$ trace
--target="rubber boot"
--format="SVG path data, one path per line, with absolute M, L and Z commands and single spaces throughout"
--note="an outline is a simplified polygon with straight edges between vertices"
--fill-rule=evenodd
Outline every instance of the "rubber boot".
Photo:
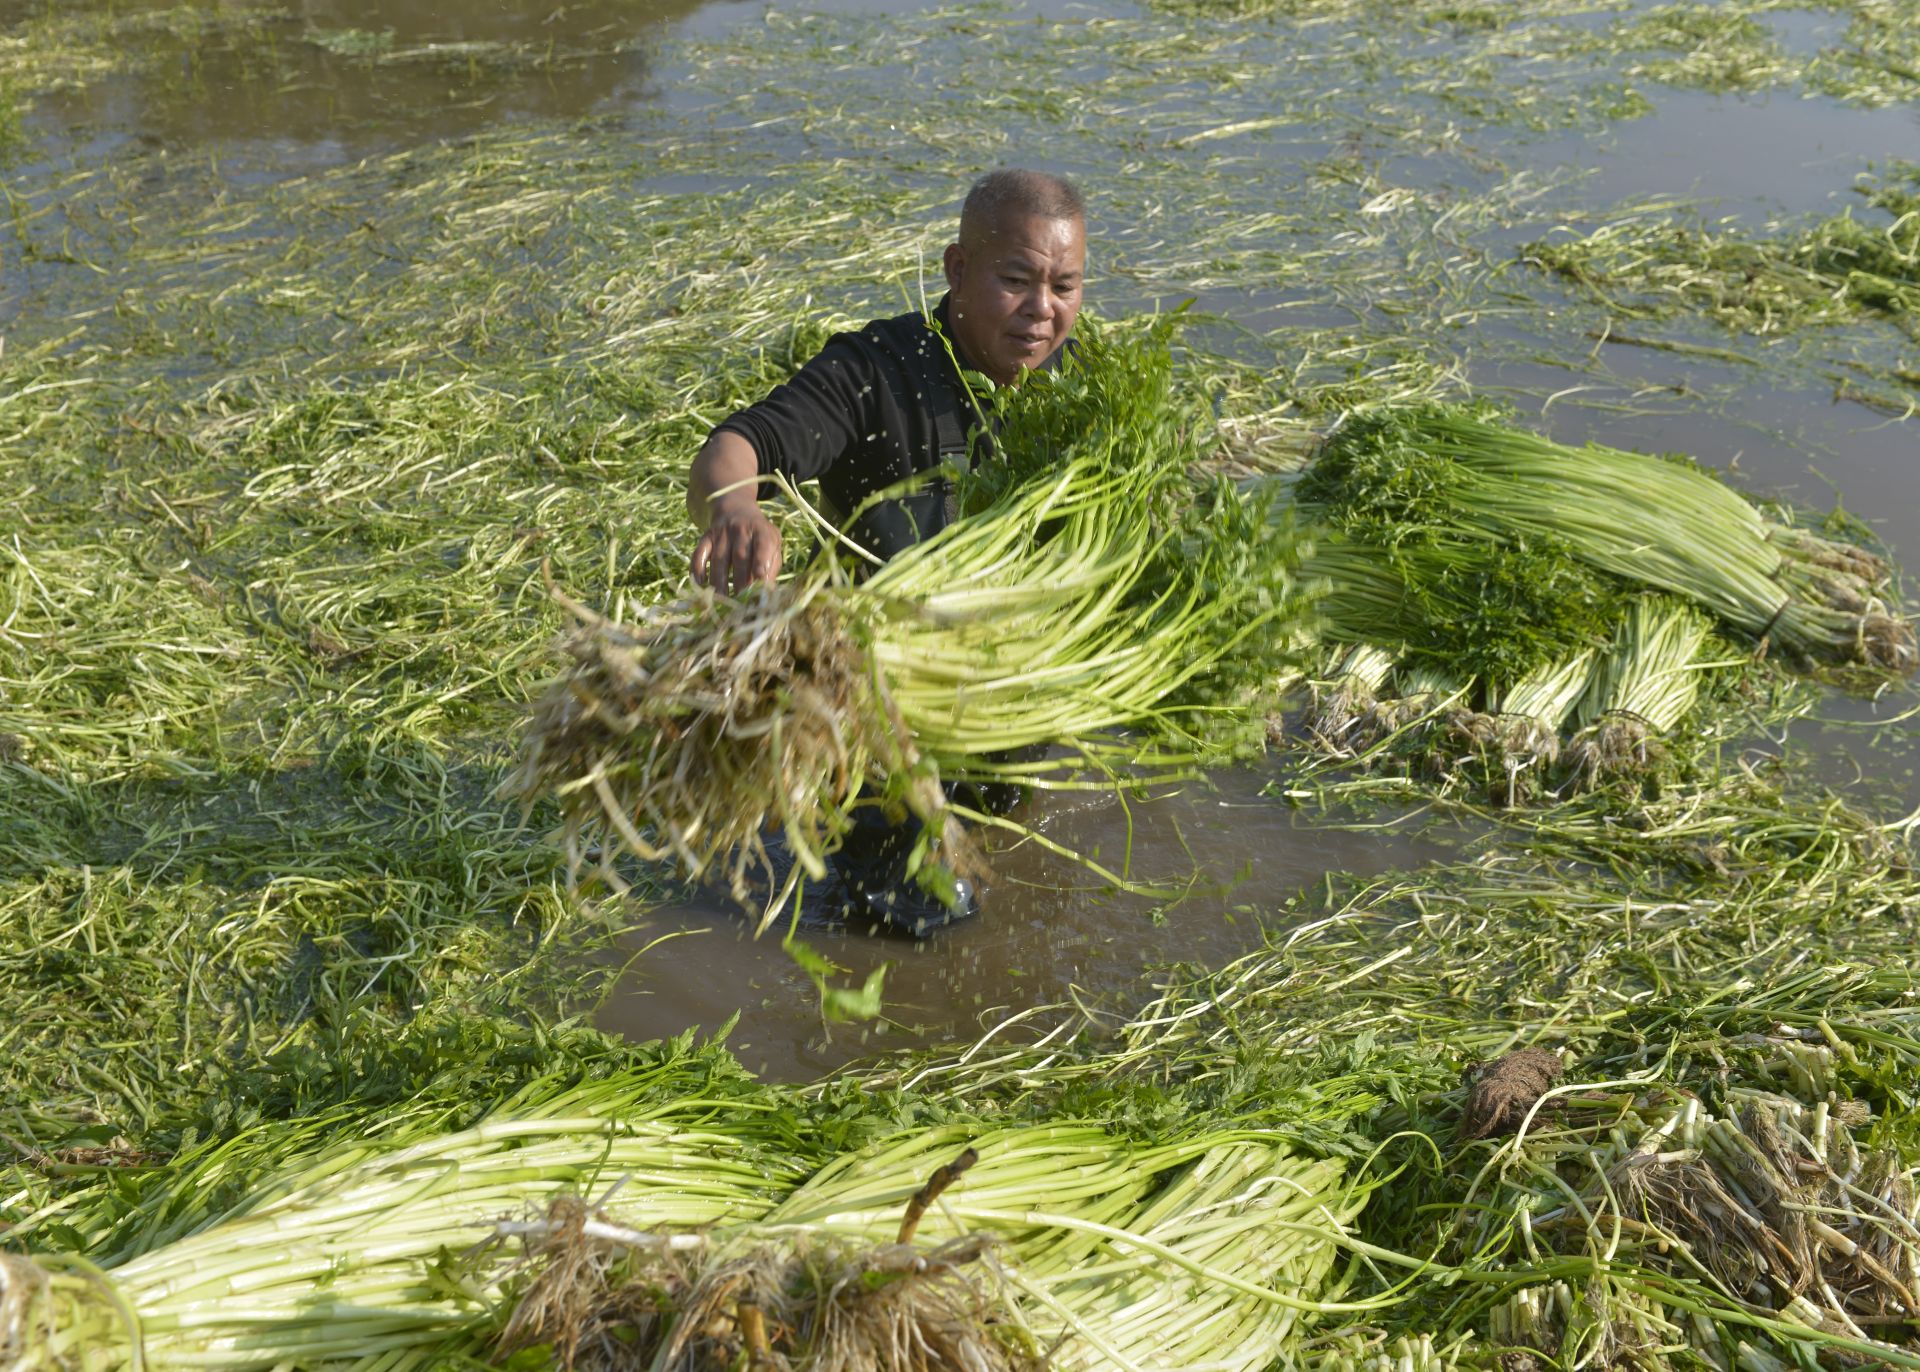
M 973 917 L 979 912 L 979 897 L 971 881 L 953 877 L 956 899 L 951 907 L 930 892 L 906 868 L 923 826 L 913 816 L 897 823 L 888 821 L 877 809 L 863 808 L 853 811 L 853 825 L 841 845 L 830 857 L 846 889 L 848 918 L 856 921 L 864 919 L 919 937 L 939 927 Z

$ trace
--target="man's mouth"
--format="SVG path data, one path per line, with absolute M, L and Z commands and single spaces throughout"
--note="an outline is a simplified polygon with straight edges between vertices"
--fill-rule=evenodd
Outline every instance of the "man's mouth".
M 1044 348 L 1050 340 L 1050 335 L 1023 335 L 1017 334 L 1012 336 L 1016 342 L 1024 350 L 1033 350 Z

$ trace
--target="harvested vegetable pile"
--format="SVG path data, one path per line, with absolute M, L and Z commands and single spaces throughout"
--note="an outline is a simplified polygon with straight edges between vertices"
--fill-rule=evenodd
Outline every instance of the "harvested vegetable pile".
M 264 1130 L 179 1161 L 167 1182 L 97 1242 L 95 1263 L 112 1267 L 110 1279 L 6 1258 L 0 1269 L 0 1346 L 16 1369 L 169 1365 L 240 1368 L 389 1356 L 443 1341 L 478 1309 L 483 1293 L 462 1285 L 446 1250 L 478 1242 L 494 1215 L 620 1174 L 654 1179 L 626 1196 L 626 1223 L 693 1230 L 741 1213 L 762 1213 L 780 1189 L 798 1179 L 746 1100 L 727 1125 L 712 1121 L 712 1104 L 690 1093 L 698 1079 L 685 1071 L 643 1071 L 607 1084 L 542 1083 L 501 1102 L 470 1128 L 446 1127 L 462 1106 L 452 1100 L 414 1101 L 395 1124 L 350 1114 Z M 228 1205 L 210 1210 L 204 1201 L 251 1168 L 258 1174 Z
M 1879 680 L 1911 674 L 1920 658 L 1884 558 L 1781 521 L 1691 463 L 1595 446 L 1574 448 L 1500 424 L 1469 408 L 1425 406 L 1360 415 L 1335 430 L 1296 482 L 1299 505 L 1319 539 L 1304 569 L 1325 588 L 1318 607 L 1329 649 L 1313 730 L 1324 746 L 1357 753 L 1393 733 L 1445 769 L 1469 757 L 1493 757 L 1513 790 L 1519 773 L 1567 761 L 1586 779 L 1642 769 L 1691 709 L 1713 673 L 1768 655 L 1797 671 L 1840 670 Z
M 460 1102 L 423 1097 L 390 1122 L 364 1116 L 269 1127 L 182 1159 L 127 1212 L 125 1194 L 102 1195 L 79 1224 L 120 1213 L 79 1272 L 53 1258 L 0 1257 L 0 1346 L 17 1372 L 85 1366 L 253 1369 L 332 1362 L 418 1368 L 529 1348 L 568 1367 L 722 1369 L 779 1357 L 823 1371 L 1143 1365 L 1261 1369 L 1318 1304 L 1369 1189 L 1341 1157 L 1301 1141 L 1316 1128 L 1329 1137 L 1376 1098 L 1353 1086 L 1321 1092 L 1316 1118 L 1276 1110 L 1174 1125 L 1164 1116 L 1135 1138 L 1119 1123 L 1000 1099 L 990 1114 L 912 1103 L 944 1123 L 889 1130 L 871 1103 L 837 1117 L 773 1088 L 703 1089 L 698 1060 L 594 1081 L 543 1080 L 449 1132 Z M 851 1125 L 871 1141 L 837 1152 L 833 1139 Z M 239 1178 L 238 1197 L 212 1208 L 203 1197 Z
M 1124 1365 L 1264 1367 L 1316 1301 L 1366 1190 L 1347 1181 L 1340 1160 L 1300 1157 L 1279 1137 L 1244 1131 L 1158 1147 L 1128 1148 L 1099 1126 L 1054 1123 L 1017 1129 L 934 1131 L 835 1160 L 756 1223 L 707 1230 L 676 1251 L 665 1235 L 597 1235 L 610 1260 L 580 1282 L 577 1253 L 550 1246 L 527 1254 L 535 1276 L 518 1298 L 505 1343 L 551 1345 L 573 1366 L 630 1366 L 634 1348 L 654 1366 L 715 1370 L 778 1356 L 806 1368 L 1088 1368 Z M 585 1356 L 575 1329 L 625 1324 L 638 1339 L 609 1338 L 609 1357 Z M 608 1316 L 637 1302 L 651 1305 L 651 1321 Z
M 1916 938 L 1920 882 L 1885 828 L 1771 793 L 1738 791 L 1679 800 L 1675 813 L 1714 819 L 1725 871 L 1685 875 L 1698 830 L 1670 820 L 1633 839 L 1603 825 L 1585 850 L 1359 884 L 1240 963 L 1170 975 L 1159 998 L 1129 1016 L 1076 1010 L 1024 1042 L 1003 1028 L 958 1055 L 907 1054 L 793 1092 L 752 1083 L 717 1050 L 676 1047 L 650 1062 L 560 1072 L 476 1110 L 465 1078 L 384 1112 L 342 1107 L 186 1147 L 176 1159 L 68 1179 L 64 1194 L 23 1213 L 14 1245 L 50 1253 L 0 1260 L 0 1316 L 11 1367 L 145 1366 L 250 1369 L 332 1363 L 406 1370 L 503 1357 L 509 1365 L 852 1368 L 1223 1367 L 1648 1367 L 1918 1366 L 1920 984 L 1899 956 Z M 1804 955 L 1814 930 L 1829 950 L 1820 966 Z M 1593 876 L 1626 856 L 1632 872 Z
M 1330 650 L 1334 668 L 1316 684 L 1317 702 L 1308 726 L 1319 749 L 1342 756 L 1386 754 L 1415 759 L 1428 770 L 1451 774 L 1477 763 L 1491 763 L 1509 802 L 1518 797 L 1524 773 L 1553 774 L 1572 782 L 1594 784 L 1656 772 L 1668 758 L 1668 741 L 1689 719 L 1707 687 L 1753 665 L 1750 657 L 1712 634 L 1710 621 L 1691 605 L 1670 596 L 1649 593 L 1629 600 L 1609 643 L 1533 669 L 1504 691 L 1368 644 Z
M 1538 1277 L 1487 1311 L 1487 1334 L 1495 1345 L 1569 1365 L 1590 1359 L 1613 1362 L 1679 1352 L 1762 1365 L 1770 1342 L 1824 1344 L 1830 1356 L 1885 1357 L 1887 1341 L 1917 1315 L 1914 1292 L 1920 1257 L 1910 1166 L 1896 1149 L 1862 1143 L 1856 1134 L 1876 1113 L 1865 1102 L 1845 1099 L 1836 1106 L 1820 1091 L 1812 1104 L 1776 1091 L 1735 1084 L 1710 1093 L 1719 1108 L 1703 1105 L 1704 1081 L 1587 1090 L 1565 1097 L 1520 1139 L 1495 1151 L 1466 1196 L 1449 1244 L 1483 1262 L 1497 1253 L 1510 1270 Z
M 1264 505 L 1270 486 L 1193 485 L 1199 424 L 1174 391 L 1164 323 L 1130 344 L 1094 339 L 1061 379 L 1037 379 L 1000 397 L 1000 455 L 957 477 L 967 518 L 858 581 L 829 553 L 789 582 L 732 600 L 709 595 L 641 611 L 630 625 L 577 608 L 570 675 L 540 703 L 513 790 L 560 796 L 572 852 L 628 850 L 701 878 L 721 873 L 743 903 L 774 865 L 767 839 L 777 831 L 797 861 L 762 915 L 769 922 L 805 876 L 818 879 L 854 805 L 879 805 L 926 823 L 917 861 L 930 883 L 975 861 L 941 780 L 1040 780 L 1036 765 L 998 761 L 1001 750 L 1064 742 L 1076 756 L 1047 765 L 1171 771 L 1208 755 L 1208 721 L 1256 718 L 1250 677 L 1283 686 L 1303 633 L 1288 523 Z M 1878 554 L 1783 523 L 1693 464 L 1600 447 L 1573 448 L 1499 424 L 1470 409 L 1432 405 L 1374 411 L 1339 426 L 1290 489 L 1314 540 L 1304 568 L 1331 656 L 1310 727 L 1323 747 L 1353 755 L 1389 739 L 1443 775 L 1481 766 L 1509 804 L 1556 776 L 1592 782 L 1649 770 L 1715 674 L 1764 654 L 1799 668 L 1904 676 L 1916 663 L 1915 640 Z
M 998 455 L 955 477 L 967 516 L 856 582 L 832 551 L 790 581 L 730 599 L 708 595 L 638 611 L 627 624 L 576 609 L 579 626 L 563 645 L 573 668 L 538 705 L 512 791 L 560 797 L 569 841 L 675 860 L 689 878 L 723 874 L 744 902 L 755 875 L 771 869 L 766 835 L 777 829 L 798 862 L 766 910 L 770 920 L 802 874 L 816 879 L 854 804 L 916 814 L 949 865 L 968 861 L 941 780 L 1035 778 L 1066 763 L 1005 764 L 995 754 L 1037 743 L 1067 743 L 1081 767 L 1178 769 L 1224 751 L 1209 715 L 1252 716 L 1240 694 L 1279 674 L 1297 616 L 1290 531 L 1259 500 L 1218 479 L 1195 487 L 1200 427 L 1174 394 L 1166 321 L 1132 342 L 1090 338 L 1058 378 L 1037 376 L 999 398 Z
M 1914 632 L 1885 594 L 1890 568 L 1875 554 L 1778 522 L 1697 465 L 1592 445 L 1576 448 L 1502 425 L 1464 408 L 1427 406 L 1356 417 L 1332 435 L 1299 484 L 1301 505 L 1345 535 L 1375 549 L 1406 582 L 1414 652 L 1431 656 L 1471 640 L 1439 596 L 1487 568 L 1519 560 L 1509 582 L 1532 584 L 1540 605 L 1489 605 L 1481 613 L 1500 616 L 1507 633 L 1442 663 L 1506 684 L 1570 652 L 1598 646 L 1612 623 L 1594 618 L 1617 585 L 1662 591 L 1695 603 L 1731 631 L 1802 662 L 1855 665 L 1907 675 L 1917 666 Z M 1359 637 L 1393 641 L 1391 622 L 1345 624 Z M 1584 597 L 1570 600 L 1561 586 L 1591 585 Z
M 1315 1061 L 1323 1079 L 1373 1081 L 1383 1103 L 1363 1121 L 1385 1180 L 1357 1224 L 1349 1324 L 1328 1315 L 1282 1363 L 1331 1369 L 1468 1368 L 1920 1366 L 1920 1095 L 1920 984 L 1904 961 L 1920 915 L 1920 894 L 1904 848 L 1877 849 L 1877 827 L 1830 810 L 1824 823 L 1756 793 L 1750 810 L 1722 794 L 1720 868 L 1683 876 L 1708 797 L 1677 798 L 1673 815 L 1631 841 L 1597 821 L 1591 844 L 1552 856 L 1466 864 L 1393 882 L 1364 882 L 1273 936 L 1270 948 L 1215 971 L 1170 976 L 1164 995 L 1118 1028 L 1091 1016 L 1024 1053 L 1001 1046 L 993 1064 L 1006 1080 L 1112 1081 L 1122 1069 L 1162 1083 L 1215 1081 L 1262 1063 Z M 938 1084 L 941 1070 L 917 1064 L 912 1080 Z

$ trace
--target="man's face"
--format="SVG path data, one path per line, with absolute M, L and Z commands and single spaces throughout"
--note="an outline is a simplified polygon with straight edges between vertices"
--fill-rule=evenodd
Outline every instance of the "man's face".
M 1036 367 L 1065 342 L 1078 316 L 1085 264 L 1085 231 L 1079 220 L 1012 215 L 972 241 L 948 245 L 944 262 L 951 298 L 949 315 L 959 343 L 973 363 L 1000 385 L 1016 382 L 1022 372 Z

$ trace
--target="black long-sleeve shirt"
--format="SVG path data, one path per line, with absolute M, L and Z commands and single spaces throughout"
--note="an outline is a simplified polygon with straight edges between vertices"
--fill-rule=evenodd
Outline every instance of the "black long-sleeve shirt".
M 794 482 L 818 479 L 829 516 L 841 520 L 875 491 L 948 460 L 965 461 L 970 438 L 984 415 L 959 374 L 973 368 L 948 326 L 949 298 L 943 296 L 933 313 L 933 324 L 917 312 L 868 323 L 858 331 L 835 334 L 792 378 L 759 402 L 731 416 L 714 430 L 735 432 L 753 444 L 762 477 L 777 473 Z M 1058 352 L 1042 365 L 1055 366 Z

